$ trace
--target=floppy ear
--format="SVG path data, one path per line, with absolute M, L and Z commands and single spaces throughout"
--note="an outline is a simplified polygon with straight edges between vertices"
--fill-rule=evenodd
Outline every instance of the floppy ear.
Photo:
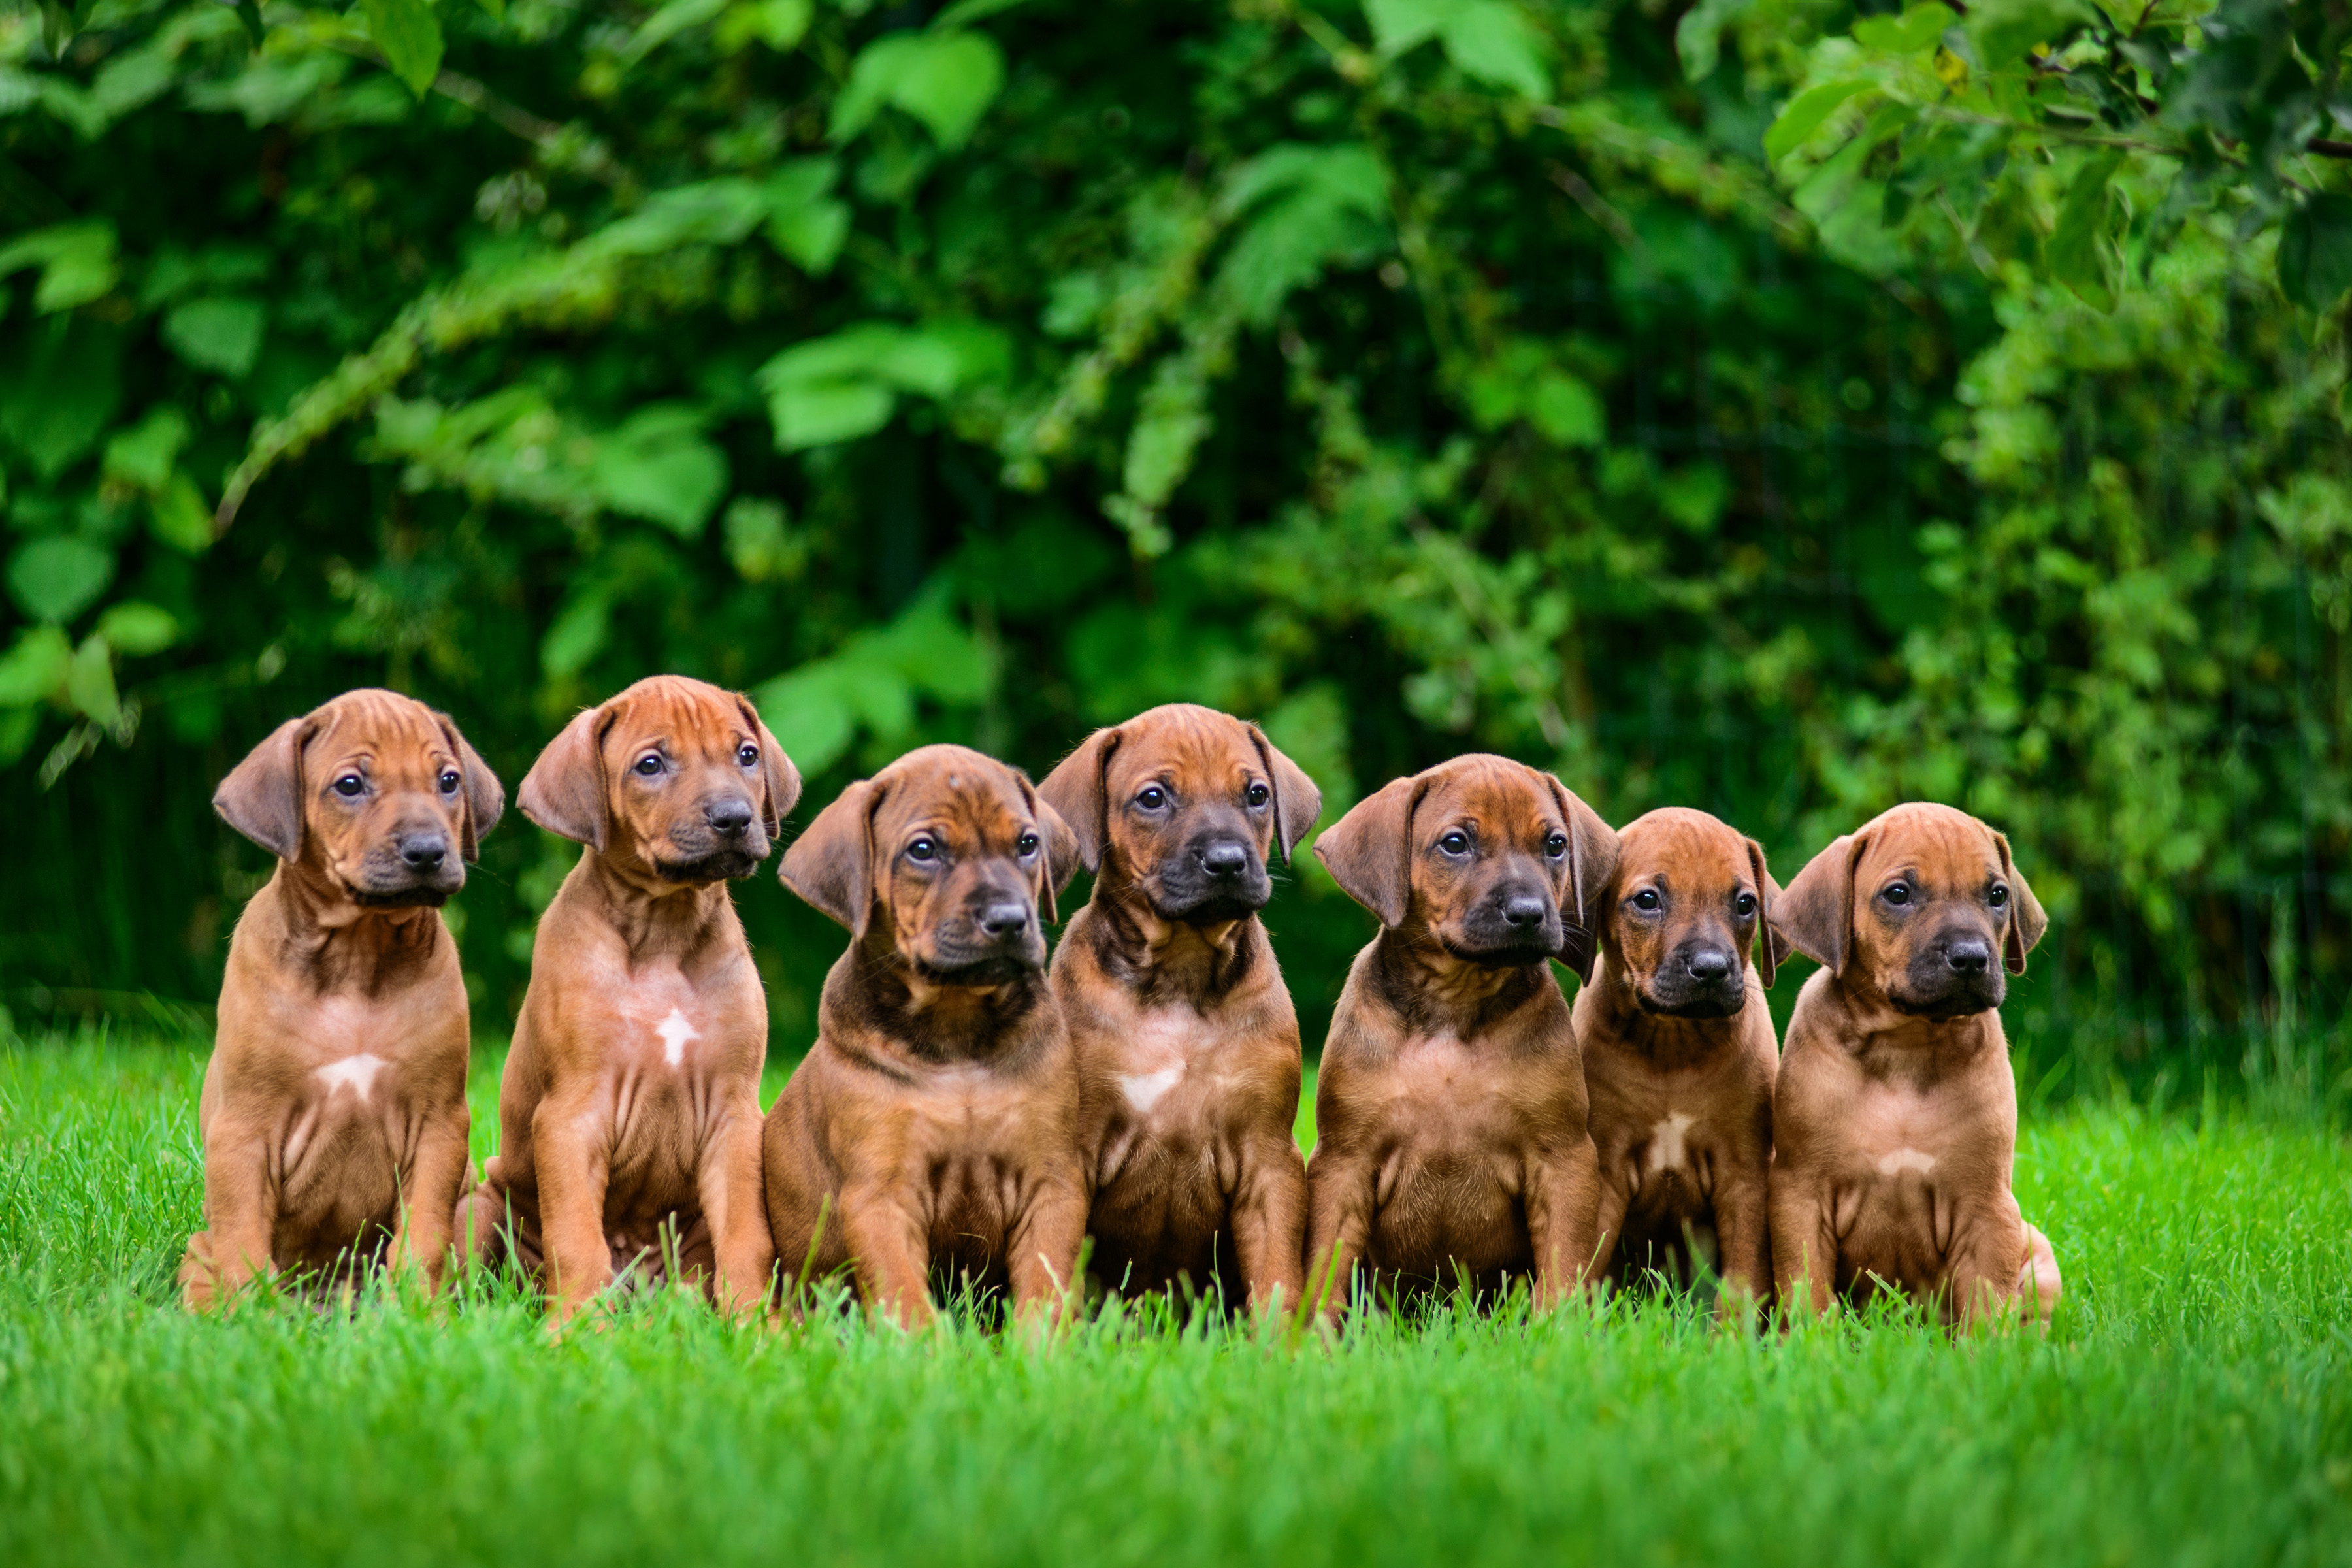
M 1833 975 L 1842 976 L 1851 951 L 1854 871 L 1869 842 L 1867 834 L 1843 835 L 1813 858 L 1777 900 L 1768 923 L 1793 949 L 1824 965 Z
M 884 794 L 870 779 L 854 784 L 823 810 L 782 858 L 779 879 L 804 901 L 849 929 L 855 938 L 863 939 L 869 922 L 873 896 L 870 820 Z
M 1570 860 L 1568 894 L 1561 906 L 1565 941 L 1561 960 L 1587 984 L 1591 980 L 1597 947 L 1597 935 L 1619 856 L 1618 835 L 1595 811 L 1549 773 L 1539 775 L 1551 791 L 1569 829 Z
M 1066 888 L 1081 865 L 1078 837 L 1061 815 L 1024 775 L 1018 775 L 1045 839 L 1044 879 L 1039 901 L 1042 919 L 1048 924 L 1058 922 L 1057 894 Z
M 734 697 L 746 724 L 754 732 L 761 752 L 763 829 L 772 839 L 781 836 L 783 820 L 799 800 L 803 784 L 796 767 L 764 723 L 749 700 L 739 693 Z
M 520 809 L 529 820 L 562 837 L 603 851 L 608 843 L 609 816 L 600 745 L 614 715 L 603 706 L 579 713 L 544 749 L 522 781 L 519 794 Z
M 1090 872 L 1098 870 L 1108 839 L 1106 775 L 1108 764 L 1122 736 L 1117 726 L 1098 730 L 1060 763 L 1035 789 L 1036 795 L 1057 815 L 1070 837 L 1075 859 Z
M 1761 985 L 1769 990 L 1776 982 L 1778 965 L 1789 949 L 1771 923 L 1782 893 L 1767 870 L 1765 852 L 1756 839 L 1744 839 L 1752 876 L 1758 889 L 1759 910 L 1756 957 Z
M 1385 927 L 1400 927 L 1407 917 L 1410 890 L 1411 830 L 1412 815 L 1427 786 L 1421 775 L 1397 779 L 1359 804 L 1318 837 L 1313 851 L 1345 892 L 1379 917 Z
M 307 715 L 281 723 L 222 781 L 212 801 L 216 813 L 236 830 L 285 861 L 300 859 L 304 836 L 304 802 L 300 771 L 301 751 L 317 728 Z
M 466 810 L 461 837 L 462 857 L 469 862 L 478 860 L 478 840 L 494 827 L 504 813 L 506 798 L 502 784 L 446 714 L 434 712 L 450 745 L 459 755 Z
M 1301 769 L 1271 743 L 1257 724 L 1249 724 L 1246 730 L 1273 783 L 1276 838 L 1285 864 L 1291 863 L 1294 849 L 1321 813 L 1321 791 Z
M 2038 900 L 2013 864 L 2010 845 L 2002 832 L 1991 831 L 2011 892 L 2003 943 L 2003 963 L 2011 975 L 2022 975 L 2026 971 L 2026 953 L 2039 942 L 2047 927 L 2047 918 Z

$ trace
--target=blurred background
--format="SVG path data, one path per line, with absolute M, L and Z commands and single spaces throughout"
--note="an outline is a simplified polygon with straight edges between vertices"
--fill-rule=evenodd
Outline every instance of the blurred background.
M 921 742 L 966 741 L 1041 774 L 1093 727 L 1174 698 L 1254 716 L 1325 788 L 1325 824 L 1385 779 L 1476 748 L 1548 766 L 1615 823 L 1664 803 L 1704 806 L 1762 840 L 1783 882 L 1832 837 L 1901 798 L 1949 800 L 2006 830 L 2053 924 L 2009 1012 L 2025 1095 L 2260 1093 L 2338 1107 L 2352 1094 L 2347 724 L 2352 554 L 2340 314 L 2352 230 L 2324 114 L 2345 37 L 2316 6 L 1867 5 L 1835 0 L 1093 0 L 270 3 L 88 0 L 0 11 L 1 808 L 19 833 L 0 931 L 0 998 L 20 1025 L 206 1006 L 240 906 L 270 868 L 208 810 L 214 783 L 276 723 L 352 685 L 389 684 L 448 710 L 511 789 L 567 716 L 646 673 L 677 670 L 750 691 L 810 782 L 801 821 L 846 783 Z M 510 815 L 453 908 L 481 1034 L 510 1026 L 533 923 L 577 850 Z M 785 1055 L 812 1038 L 816 986 L 845 938 L 764 876 L 738 889 Z M 1302 862 L 1267 914 L 1313 1049 L 1369 917 Z

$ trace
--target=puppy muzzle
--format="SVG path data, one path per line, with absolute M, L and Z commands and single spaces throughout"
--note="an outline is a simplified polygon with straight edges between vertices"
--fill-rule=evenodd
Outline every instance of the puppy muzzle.
M 1657 970 L 1637 982 L 1636 997 L 1644 1011 L 1664 1016 L 1702 1019 L 1732 1016 L 1743 1009 L 1746 999 L 1745 965 L 1730 947 L 1710 942 L 1678 946 Z
M 1156 911 L 1164 918 L 1194 925 L 1216 924 L 1248 918 L 1262 910 L 1270 900 L 1272 882 L 1255 844 L 1237 837 L 1221 835 L 1198 838 L 1155 868 L 1146 889 Z
M 974 986 L 1001 985 L 1044 970 L 1046 955 L 1045 941 L 1032 901 L 1025 898 L 1001 894 L 980 901 L 961 915 L 932 927 L 915 959 L 919 973 L 935 984 Z
M 1936 1018 L 1970 1016 L 1998 1008 L 2006 998 L 2006 974 L 2000 963 L 1998 941 L 1979 931 L 1964 928 L 1940 933 L 1924 944 L 1905 969 L 1901 988 L 1890 990 L 1889 1000 L 1900 1012 Z
M 403 829 L 372 848 L 362 858 L 354 875 L 344 879 L 354 900 L 366 908 L 437 907 L 464 887 L 464 862 L 446 833 L 436 827 L 429 829 Z
M 1452 956 L 1488 967 L 1521 967 L 1556 958 L 1563 952 L 1565 934 L 1560 914 L 1548 889 L 1507 883 L 1479 900 L 1460 922 L 1459 933 L 1444 942 Z
M 667 833 L 667 852 L 655 857 L 655 868 L 665 880 L 684 884 L 702 884 L 750 877 L 770 851 L 769 839 L 749 799 L 729 795 L 704 802 L 698 814 L 672 823 Z

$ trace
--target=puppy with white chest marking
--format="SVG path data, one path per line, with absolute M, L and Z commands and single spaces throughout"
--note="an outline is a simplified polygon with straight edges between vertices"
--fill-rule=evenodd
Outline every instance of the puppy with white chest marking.
M 1616 834 L 1553 777 L 1500 756 L 1468 755 L 1385 786 L 1320 837 L 1315 851 L 1344 889 L 1380 916 L 1383 930 L 1356 958 L 1334 1016 L 1318 1084 L 1318 1142 L 1309 1163 L 1308 1290 L 1333 1309 L 1344 1300 L 1360 1265 L 1408 1294 L 1447 1286 L 1461 1275 L 1487 1296 L 1514 1278 L 1531 1279 L 1538 1307 L 1551 1307 L 1581 1283 L 1597 1255 L 1598 1162 L 1589 1133 L 1585 1079 L 1570 1008 L 1549 965 L 1558 958 L 1589 977 L 1600 900 L 1618 856 Z
M 1619 830 L 1616 868 L 1602 903 L 1600 964 L 1573 1005 L 1601 1171 L 1600 1244 L 1611 1280 L 1621 1287 L 1652 1276 L 1690 1285 L 1707 1268 L 1719 1272 L 1725 1317 L 1745 1319 L 1770 1289 L 1768 1203 L 1778 1045 L 1764 992 L 1774 981 L 1778 953 L 1767 922 L 1778 895 L 1759 846 L 1703 811 L 1664 807 Z
M 1196 704 L 1169 704 L 1095 733 L 1047 777 L 1038 791 L 1072 828 L 1082 862 L 1099 875 L 1090 902 L 1072 919 L 1054 958 L 1050 977 L 1069 1026 L 1078 1070 L 1081 1136 L 1090 1185 L 1091 1271 L 1113 1289 L 1150 1292 L 1182 1280 L 1261 1310 L 1300 1297 L 1307 1182 L 1293 1131 L 1302 1075 L 1297 1018 L 1258 913 L 1272 893 L 1266 857 L 1277 847 L 1286 859 L 1320 811 L 1319 791 L 1256 727 Z
M 198 1115 L 205 1155 L 205 1228 L 191 1237 L 179 1277 L 186 1305 L 205 1310 L 269 1269 L 316 1276 L 383 1257 L 416 1268 L 437 1289 L 450 1241 L 448 1215 L 467 1173 L 469 1014 L 457 951 L 438 907 L 462 886 L 478 839 L 499 820 L 505 798 L 498 781 L 446 718 L 396 692 L 360 689 L 282 725 L 222 782 L 214 806 L 231 826 L 279 858 L 277 870 L 243 912 L 233 936 Z
M 765 857 L 801 790 L 798 773 L 745 699 L 695 679 L 651 677 L 575 719 L 545 750 L 521 784 L 520 807 L 539 826 L 587 846 L 539 923 L 531 974 L 500 1088 L 502 1146 L 458 1217 L 484 1260 L 494 1261 L 509 1247 L 550 1290 L 551 1323 L 559 1327 L 624 1272 L 649 1281 L 675 1268 L 730 1313 L 761 1310 L 773 1274 L 761 1180 L 759 1081 L 768 1046 L 764 992 L 725 883 L 750 875 Z
M 1834 1293 L 1854 1299 L 1894 1289 L 1964 1327 L 2019 1310 L 2046 1325 L 2062 1287 L 2049 1240 L 2023 1219 L 2011 1186 L 2017 1115 L 2013 1079 L 1998 1009 L 2047 923 L 2002 835 L 1951 806 L 1915 803 L 1897 806 L 1823 848 L 1788 888 L 1772 912 L 1772 926 L 1792 945 L 1823 965 L 1804 985 L 1790 1024 L 1775 1092 L 1769 1224 L 1781 1309 L 1825 1310 Z
M 1076 870 L 1076 844 L 1069 829 L 1019 772 L 963 746 L 932 745 L 910 752 L 830 804 L 785 855 L 780 875 L 799 896 L 850 930 L 853 942 L 829 972 L 819 1003 L 818 1038 L 769 1111 L 763 1135 L 768 1220 L 783 1270 L 824 1275 L 847 1267 L 865 1306 L 911 1329 L 934 1321 L 931 1279 L 1010 1293 L 1015 1311 L 1032 1321 L 1049 1314 L 1075 1280 L 1087 1209 L 1068 1030 L 1044 971 L 1054 894 Z

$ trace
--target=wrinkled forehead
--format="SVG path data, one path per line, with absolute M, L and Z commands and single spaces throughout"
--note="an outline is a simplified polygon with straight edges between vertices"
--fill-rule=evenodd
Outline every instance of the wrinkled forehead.
M 724 692 L 699 682 L 658 679 L 638 683 L 612 700 L 608 706 L 613 717 L 605 740 L 606 753 L 628 753 L 658 741 L 675 751 L 732 749 L 737 741 L 749 737 L 749 730 L 738 704 Z
M 1118 744 L 1112 752 L 1105 777 L 1114 795 L 1158 777 L 1178 782 L 1221 784 L 1263 769 L 1245 726 L 1228 716 L 1203 709 L 1185 707 L 1156 710 L 1121 727 Z
M 888 841 L 919 826 L 942 833 L 952 842 L 1005 843 L 1034 826 L 1034 817 L 1014 777 L 1000 765 L 975 756 L 897 770 L 886 783 L 885 795 L 874 819 L 877 841 Z
M 381 768 L 413 760 L 421 763 L 456 760 L 454 752 L 438 721 L 423 704 L 390 692 L 349 693 L 318 710 L 318 725 L 303 751 L 306 763 L 323 764 L 365 755 Z
M 1620 830 L 1617 874 L 1622 886 L 1659 879 L 1685 890 L 1731 887 L 1750 882 L 1753 871 L 1744 838 L 1722 821 L 1697 811 L 1665 809 L 1648 814 Z
M 1990 834 L 1979 822 L 1958 811 L 1940 807 L 1900 807 L 1878 820 L 1870 830 L 1870 839 L 1855 874 L 1858 886 L 1871 885 L 1902 872 L 1928 886 L 1976 887 L 2000 872 L 2000 856 Z
M 1567 826 L 1550 789 L 1534 770 L 1502 758 L 1473 757 L 1447 764 L 1431 781 L 1414 814 L 1415 838 L 1425 839 L 1455 825 L 1469 823 L 1489 837 L 1499 835 L 1517 840 L 1538 841 L 1553 830 L 1565 831 Z

